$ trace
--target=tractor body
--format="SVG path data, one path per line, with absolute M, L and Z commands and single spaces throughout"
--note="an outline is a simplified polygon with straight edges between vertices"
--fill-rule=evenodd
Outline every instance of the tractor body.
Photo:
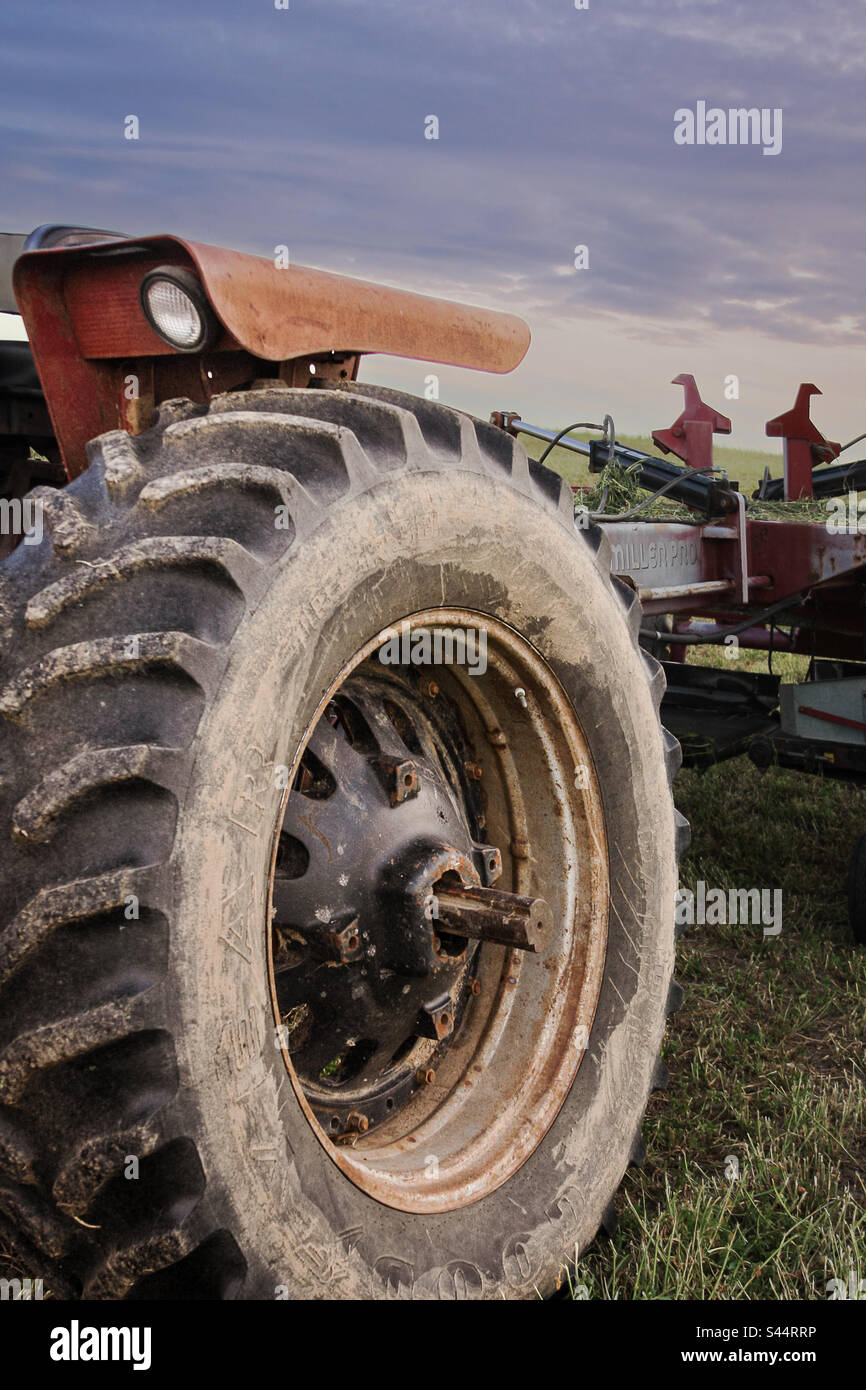
M 47 227 L 12 242 L 23 250 L 14 267 L 14 295 L 28 333 L 33 367 L 24 348 L 14 350 L 28 389 L 40 383 L 67 478 L 77 476 L 87 465 L 85 444 L 104 430 L 123 428 L 134 434 L 148 428 L 160 403 L 182 395 L 198 403 L 254 382 L 313 387 L 355 378 L 361 354 L 380 353 L 501 373 L 514 369 L 529 347 L 529 329 L 513 316 L 446 302 L 305 267 L 275 264 L 257 257 L 166 236 L 133 239 L 60 227 Z M 202 341 L 192 348 L 159 335 L 142 304 L 142 285 L 157 272 L 184 281 L 198 301 L 203 323 Z M 25 422 L 18 414 L 12 422 L 18 429 Z M 0 390 L 15 390 L 14 378 Z M 3 303 L 12 307 L 8 287 Z

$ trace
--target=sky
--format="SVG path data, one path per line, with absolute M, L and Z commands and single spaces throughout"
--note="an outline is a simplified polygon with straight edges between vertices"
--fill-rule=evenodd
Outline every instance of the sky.
M 140 234 L 168 232 L 268 256 L 285 244 L 293 261 L 518 313 L 531 327 L 534 341 L 523 365 L 506 378 L 377 357 L 365 360 L 362 377 L 419 393 L 435 369 L 442 399 L 483 416 L 503 407 L 550 428 L 611 413 L 620 432 L 668 427 L 681 408 L 681 391 L 669 384 L 678 372 L 694 373 L 705 398 L 734 420 L 733 444 L 780 449 L 764 437 L 764 421 L 790 407 L 801 379 L 823 388 L 812 413 L 828 437 L 844 441 L 865 429 L 866 239 L 864 232 L 866 2 L 855 0 L 591 0 L 580 10 L 572 0 L 286 0 L 139 0 L 3 1 L 0 24 L 0 229 L 18 232 L 51 220 Z M 677 144 L 676 112 L 755 107 L 780 121 L 781 151 L 767 156 L 760 144 Z M 139 140 L 123 138 L 129 115 L 138 116 Z M 575 247 L 587 247 L 588 266 L 575 268 Z M 439 139 L 425 138 L 434 115 Z

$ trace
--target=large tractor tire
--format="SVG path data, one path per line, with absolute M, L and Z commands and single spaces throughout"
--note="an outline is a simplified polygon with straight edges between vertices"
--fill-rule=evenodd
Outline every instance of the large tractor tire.
M 574 528 L 570 490 L 502 432 L 443 407 L 374 387 L 266 389 L 165 405 L 147 434 L 109 433 L 92 443 L 89 469 L 62 492 L 40 489 L 47 529 L 41 544 L 20 547 L 0 570 L 0 1211 L 19 1258 L 61 1298 L 534 1298 L 556 1290 L 566 1264 L 595 1237 L 639 1140 L 671 1000 L 677 851 L 688 831 L 671 804 L 679 747 L 659 726 L 662 671 L 638 646 L 638 601 L 609 575 L 607 541 Z M 425 665 L 424 643 L 441 631 L 469 634 L 438 666 Z M 494 931 L 533 934 L 546 910 L 554 932 L 541 953 Z

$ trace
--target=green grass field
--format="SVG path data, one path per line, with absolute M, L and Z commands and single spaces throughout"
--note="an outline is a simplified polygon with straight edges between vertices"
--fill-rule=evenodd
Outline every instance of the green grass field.
M 850 845 L 866 828 L 861 789 L 777 768 L 762 774 L 743 757 L 714 766 L 704 774 L 683 770 L 675 783 L 676 802 L 692 824 L 692 844 L 681 866 L 681 886 L 781 888 L 784 921 L 779 937 L 764 939 L 761 927 L 694 926 L 679 942 L 677 975 L 686 989 L 683 1007 L 670 1021 L 664 1055 L 672 1074 L 670 1088 L 653 1096 L 644 1129 L 648 1157 L 644 1168 L 630 1170 L 617 1200 L 621 1227 L 613 1240 L 592 1246 L 565 1284 L 580 1297 L 634 1299 L 824 1299 L 828 1280 L 866 1279 L 866 949 L 854 946 L 847 920 L 845 884 Z M 801 675 L 802 659 L 774 657 L 774 670 L 788 680 Z M 764 654 L 741 652 L 739 669 L 767 670 Z M 739 1161 L 738 1181 L 725 1176 L 729 1155 Z M 706 649 L 691 658 L 713 665 L 719 654 Z

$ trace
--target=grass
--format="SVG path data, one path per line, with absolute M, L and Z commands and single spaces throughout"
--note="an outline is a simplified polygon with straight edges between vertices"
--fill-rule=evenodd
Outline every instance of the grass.
M 772 476 L 782 476 L 782 453 L 717 446 L 714 440 L 714 459 L 720 468 L 725 469 L 730 479 L 739 483 L 740 489 L 749 495 L 760 483 L 765 465 L 769 465 Z M 588 472 L 588 460 L 557 445 L 545 462 L 574 485 L 594 486 L 597 478 Z M 673 455 L 664 455 L 655 446 L 650 437 L 641 435 L 627 436 L 617 435 L 618 443 L 675 463 L 682 462 Z M 539 458 L 547 445 L 521 435 L 521 440 L 531 457 Z M 573 438 L 584 440 L 601 436 L 577 432 Z
M 778 938 L 764 938 L 760 927 L 698 925 L 680 940 L 677 975 L 686 988 L 684 1006 L 670 1022 L 664 1053 L 672 1074 L 669 1091 L 653 1096 L 644 1128 L 648 1157 L 643 1169 L 629 1171 L 617 1201 L 620 1225 L 614 1240 L 593 1246 L 566 1276 L 571 1296 L 610 1299 L 824 1299 L 829 1279 L 866 1279 L 866 950 L 854 946 L 848 927 L 845 890 L 848 855 L 855 839 L 866 830 L 860 789 L 778 768 L 762 774 L 743 756 L 699 773 L 684 769 L 676 780 L 676 802 L 692 823 L 692 844 L 680 867 L 682 887 L 781 888 L 784 926 Z M 715 460 L 749 497 L 768 464 L 773 477 L 781 473 L 781 458 L 766 452 L 716 448 Z M 594 488 L 584 503 L 597 507 L 603 479 L 588 473 L 587 461 L 557 447 L 546 461 L 576 486 Z M 612 477 L 608 510 L 624 509 L 647 496 L 622 472 Z M 774 671 L 787 681 L 805 678 L 807 658 L 775 654 Z M 766 653 L 739 651 L 735 669 L 767 671 Z M 808 520 L 823 503 L 787 504 L 782 514 Z M 696 648 L 688 658 L 697 664 L 722 664 L 718 650 Z M 649 438 L 635 435 L 620 442 L 660 457 Z M 662 501 L 650 511 L 673 516 L 674 508 Z M 545 445 L 525 440 L 538 459 Z M 779 504 L 764 504 L 761 514 L 773 515 Z
M 828 499 L 804 499 L 793 502 L 759 502 L 751 498 L 768 465 L 772 477 L 782 476 L 781 457 L 763 451 L 717 448 L 713 451 L 715 463 L 745 495 L 750 515 L 757 519 L 778 519 L 827 522 Z M 615 463 L 599 474 L 590 474 L 587 460 L 558 446 L 547 456 L 546 464 L 575 486 L 586 490 L 574 500 L 591 511 L 602 510 L 602 494 L 606 489 L 607 497 L 603 510 L 609 513 L 624 511 L 639 502 L 648 503 L 649 493 L 640 488 L 634 475 L 635 466 L 625 468 Z M 643 518 L 697 520 L 697 513 L 666 497 L 643 506 Z M 627 436 L 618 438 L 620 443 L 659 458 L 664 457 L 647 436 Z M 546 447 L 542 442 L 521 437 L 531 457 L 540 459 Z M 680 460 L 669 454 L 668 461 L 679 466 Z M 577 433 L 576 438 L 590 437 Z
M 670 1021 L 664 1054 L 672 1075 L 670 1089 L 652 1098 L 644 1131 L 649 1156 L 643 1169 L 629 1171 L 618 1200 L 621 1227 L 612 1241 L 594 1246 L 579 1262 L 571 1288 L 579 1297 L 633 1299 L 825 1299 L 828 1280 L 866 1279 L 866 949 L 854 947 L 846 919 L 845 880 L 850 845 L 864 831 L 862 794 L 856 787 L 776 768 L 762 774 L 744 757 L 713 766 L 708 772 L 681 771 L 675 789 L 677 803 L 692 823 L 692 844 L 680 867 L 682 886 L 782 888 L 784 925 L 780 937 L 764 938 L 760 926 L 695 926 L 679 941 L 677 973 L 686 990 L 683 1007 Z M 802 675 L 802 658 L 775 656 L 773 668 L 787 680 Z M 741 652 L 738 667 L 766 670 L 765 654 Z M 691 658 L 712 665 L 719 655 L 701 651 Z M 730 1156 L 739 1162 L 739 1179 L 726 1176 Z

